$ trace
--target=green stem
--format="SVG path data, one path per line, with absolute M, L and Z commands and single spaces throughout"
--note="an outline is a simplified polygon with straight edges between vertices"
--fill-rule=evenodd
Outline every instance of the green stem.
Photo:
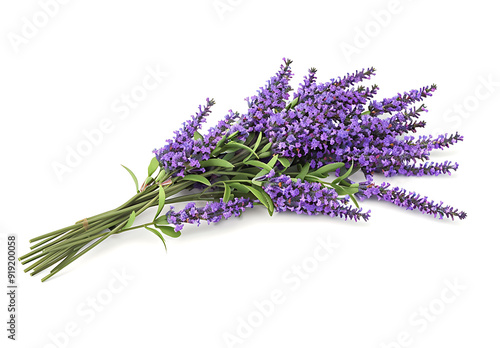
M 89 246 L 79 253 L 70 258 L 65 261 L 66 263 L 60 268 L 54 268 L 52 272 L 40 280 L 43 282 L 50 278 L 61 270 L 63 269 L 83 255 L 101 243 L 110 236 L 120 231 L 125 225 L 127 221 L 124 221 L 103 236 L 98 240 Z M 156 197 L 150 201 L 140 209 L 136 213 L 136 217 L 143 212 L 156 202 L 158 198 Z
M 46 255 L 40 260 L 34 263 L 25 269 L 24 270 L 25 273 L 28 272 L 32 269 L 46 262 L 47 261 L 49 261 L 58 255 Z
M 63 253 L 58 253 L 58 256 L 49 260 L 47 260 L 42 264 L 34 269 L 32 273 L 30 273 L 31 277 L 41 272 L 56 263 L 72 254 L 73 251 L 70 249 L 68 250 L 61 252 Z M 74 250 L 75 254 L 78 249 L 80 248 L 78 248 Z
M 125 219 L 125 221 L 128 220 L 128 217 L 121 217 L 108 222 L 107 224 L 102 224 L 97 228 L 93 229 L 92 231 L 88 231 L 78 236 L 68 240 L 62 242 L 57 245 L 50 246 L 43 249 L 43 253 L 50 253 L 60 249 L 78 245 L 79 244 L 85 244 L 95 239 L 96 237 L 95 235 L 108 228 L 116 225 Z
M 45 250 L 50 250 L 50 247 L 57 244 L 61 245 L 62 244 L 69 240 L 73 240 L 75 235 L 80 235 L 84 234 L 88 235 L 91 234 L 97 230 L 100 231 L 111 226 L 107 220 L 96 225 L 89 225 L 90 229 L 89 227 L 86 231 L 83 227 L 70 232 L 56 240 L 44 246 L 40 246 L 36 249 L 22 256 L 22 259 L 35 254 L 42 252 L 41 255 L 46 254 Z M 21 263 L 23 264 L 31 261 L 37 257 L 26 260 Z M 117 221 L 115 219 L 111 221 Z
M 149 223 L 147 223 L 145 224 L 139 225 L 125 229 L 122 229 L 119 233 L 131 230 L 138 229 L 144 227 L 148 227 L 146 226 L 152 225 L 155 223 L 153 222 Z
M 59 235 L 70 230 L 74 228 L 83 226 L 83 224 L 82 223 L 79 223 L 72 225 L 43 235 L 36 237 L 28 241 L 31 243 L 32 243 L 41 239 L 42 239 L 53 236 L 54 235 Z

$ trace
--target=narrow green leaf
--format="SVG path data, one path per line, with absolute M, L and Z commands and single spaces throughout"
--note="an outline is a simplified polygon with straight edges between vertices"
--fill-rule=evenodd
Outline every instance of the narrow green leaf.
M 335 188 L 336 192 L 340 195 L 349 195 L 357 193 L 359 191 L 358 188 L 350 187 L 336 186 Z
M 247 137 L 246 142 L 245 140 L 245 145 L 250 145 L 253 140 L 254 139 L 256 134 L 255 132 L 251 132 Z
M 229 152 L 231 153 L 226 153 L 222 159 L 228 161 L 230 161 L 233 157 L 234 159 L 235 153 L 236 152 Z
M 349 169 L 347 170 L 345 174 L 339 177 L 332 181 L 332 184 L 337 184 L 348 177 L 351 173 L 353 169 L 354 166 L 352 162 L 351 165 Z
M 231 189 L 229 185 L 224 182 L 224 189 L 223 202 L 226 203 L 229 201 L 231 193 Z
M 156 183 L 161 184 L 165 180 L 166 176 L 165 170 L 163 169 L 162 168 L 156 178 Z
M 288 110 L 295 107 L 298 103 L 299 101 L 299 97 L 296 98 L 290 103 L 286 106 L 286 110 Z
M 164 206 L 165 202 L 165 192 L 163 187 L 161 186 L 159 186 L 159 190 L 158 207 L 157 212 L 154 219 L 156 219 L 161 212 Z
M 209 180 L 203 176 L 194 174 L 188 174 L 190 175 L 185 175 L 183 179 L 181 180 L 185 180 L 199 182 L 205 184 L 206 186 L 210 186 L 211 184 Z
M 217 157 L 221 152 L 221 148 L 220 147 L 216 147 L 211 153 L 210 155 L 213 157 Z
M 217 155 L 223 152 L 226 153 L 234 153 L 238 151 L 239 149 L 236 147 L 229 147 L 229 148 L 225 146 L 224 147 L 220 149 L 220 151 Z M 214 158 L 215 156 L 216 158 L 216 155 L 212 153 Z
M 231 142 L 225 145 L 222 149 L 223 151 L 227 148 L 234 148 L 243 149 L 248 151 L 252 154 L 259 158 L 259 157 L 255 151 L 247 146 L 243 144 L 237 142 L 231 141 Z
M 231 183 L 228 185 L 235 189 L 239 191 L 244 193 L 248 193 L 250 191 L 248 187 L 248 186 L 238 183 Z
M 260 181 L 254 179 L 256 178 L 252 179 L 252 183 L 253 185 L 261 187 L 263 183 Z
M 259 152 L 259 154 L 262 154 L 268 152 L 269 148 L 270 149 L 272 145 L 272 143 L 269 143 L 265 145 Z
M 173 226 L 159 226 L 155 225 L 161 232 L 170 237 L 175 238 L 179 237 L 181 234 L 181 232 L 176 232 Z
M 154 178 L 150 176 L 148 176 L 145 181 L 144 184 L 146 186 L 147 186 L 153 182 L 154 180 Z
M 267 206 L 269 215 L 272 216 L 274 212 L 274 203 L 269 195 L 264 191 L 262 191 L 262 193 L 267 202 Z
M 322 182 L 321 178 L 316 177 L 309 174 L 306 174 L 304 178 L 306 180 L 312 182 Z
M 129 217 L 127 222 L 122 228 L 122 229 L 126 229 L 132 226 L 135 220 L 136 216 L 135 211 L 132 211 L 132 212 Z
M 278 161 L 286 168 L 289 168 L 291 164 L 289 160 L 286 158 L 282 157 L 278 157 Z
M 216 145 L 216 148 L 222 147 L 222 144 L 226 141 L 227 137 L 226 133 L 218 142 Z
M 350 197 L 353 202 L 358 209 L 359 209 L 359 205 L 353 194 L 349 194 Z
M 253 150 L 256 151 L 260 145 L 262 138 L 262 134 L 263 136 L 262 132 L 259 132 L 258 138 L 257 139 L 254 145 Z
M 245 164 L 250 165 L 257 167 L 261 167 L 259 168 L 266 169 L 269 173 L 272 169 L 272 167 L 267 164 L 260 161 L 255 160 L 252 160 L 245 162 Z
M 166 215 L 163 215 L 159 217 L 153 221 L 155 224 L 156 225 L 166 225 L 170 224 L 168 223 Z
M 261 177 L 269 173 L 270 172 L 269 168 L 273 169 L 278 159 L 278 155 L 274 155 L 272 159 L 267 163 L 267 167 L 263 168 L 260 172 L 258 172 L 252 180 L 252 183 L 258 186 L 262 186 L 262 182 L 258 179 Z M 266 163 L 260 162 L 261 164 L 265 164 Z M 258 162 L 260 161 L 255 161 Z
M 194 134 L 193 139 L 196 140 L 200 140 L 198 139 L 202 140 L 204 139 L 202 135 L 197 131 L 195 131 Z
M 313 175 L 317 176 L 323 174 L 329 173 L 335 170 L 344 166 L 344 163 L 338 162 L 336 163 L 334 163 L 328 164 L 319 168 L 310 174 Z
M 153 157 L 148 167 L 148 176 L 152 176 L 152 175 L 156 170 L 159 166 L 159 163 L 156 157 L 157 156 Z
M 237 136 L 239 133 L 239 131 L 236 131 L 234 132 L 228 136 L 228 140 L 229 138 L 230 140 Z
M 234 166 L 229 162 L 225 160 L 217 158 L 213 158 L 205 161 L 200 162 L 201 167 L 206 167 L 215 166 L 227 168 L 233 168 Z
M 253 177 L 252 182 L 258 182 L 258 180 L 257 179 L 269 173 L 269 170 L 265 169 L 261 169 L 256 175 L 255 173 L 254 179 Z
M 307 162 L 306 163 L 301 169 L 299 173 L 296 177 L 297 178 L 303 180 L 308 172 L 309 172 L 310 164 L 311 163 Z
M 257 139 L 253 147 L 253 151 L 256 152 L 261 142 L 262 138 L 262 132 L 259 132 L 258 138 Z M 243 161 L 244 162 L 251 158 L 251 153 L 250 155 L 246 157 Z
M 161 234 L 156 230 L 152 228 L 148 227 L 144 227 L 148 230 L 152 232 L 160 238 L 164 245 L 166 252 L 167 250 L 167 248 L 165 240 Z
M 278 160 L 278 155 L 274 155 L 271 159 L 267 164 L 273 169 L 276 164 Z
M 129 173 L 132 177 L 132 180 L 133 178 L 135 185 L 137 194 L 139 191 L 139 187 L 137 178 L 133 172 L 128 168 L 126 166 L 122 165 L 122 167 L 124 167 Z
M 263 192 L 262 189 L 254 187 L 248 186 L 247 186 L 248 188 L 255 197 L 269 210 L 270 209 L 268 206 L 268 202 L 267 200 L 262 193 Z

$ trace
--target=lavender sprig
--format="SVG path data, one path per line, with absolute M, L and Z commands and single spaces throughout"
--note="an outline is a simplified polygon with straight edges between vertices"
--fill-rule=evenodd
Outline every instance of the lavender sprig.
M 390 189 L 390 184 L 385 182 L 379 185 L 371 184 L 360 188 L 359 194 L 362 199 L 368 198 L 372 196 L 376 197 L 380 200 L 384 200 L 409 210 L 418 210 L 425 214 L 432 215 L 441 219 L 445 217 L 453 219 L 457 217 L 461 220 L 466 218 L 467 214 L 466 213 L 448 205 L 444 206 L 442 201 L 438 203 L 433 200 L 429 200 L 427 196 L 422 196 L 415 192 L 407 192 L 405 189 L 397 187 Z

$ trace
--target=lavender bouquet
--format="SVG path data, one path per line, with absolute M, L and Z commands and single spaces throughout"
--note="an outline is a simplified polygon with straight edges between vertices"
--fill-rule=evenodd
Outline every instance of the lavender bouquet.
M 113 235 L 142 227 L 157 235 L 166 247 L 164 236 L 178 238 L 185 224 L 213 223 L 241 214 L 247 209 L 259 205 L 265 207 L 271 216 L 274 212 L 292 211 L 301 214 L 315 215 L 320 214 L 354 220 L 369 220 L 370 211 L 363 212 L 357 201 L 372 197 L 440 218 L 466 218 L 464 212 L 385 182 L 374 182 L 373 173 L 382 173 L 386 177 L 397 175 L 416 176 L 449 174 L 459 166 L 448 161 L 440 163 L 428 162 L 431 150 L 446 148 L 464 139 L 459 134 L 417 137 L 408 134 L 426 126 L 424 121 L 419 120 L 420 114 L 426 110 L 424 105 L 414 105 L 435 92 L 435 84 L 378 101 L 373 99 L 379 86 L 356 86 L 374 75 L 375 69 L 371 68 L 322 83 L 316 83 L 316 70 L 311 68 L 290 101 L 291 60 L 284 59 L 279 71 L 253 97 L 247 98 L 248 110 L 244 115 L 232 111 L 202 135 L 200 131 L 215 102 L 209 99 L 160 149 L 154 150 L 155 155 L 148 168 L 148 175 L 141 187 L 133 172 L 125 167 L 135 182 L 136 194 L 116 209 L 84 219 L 70 226 L 30 239 L 32 251 L 19 258 L 23 264 L 32 263 L 24 271 L 35 275 L 53 266 L 45 281 Z M 150 223 L 134 226 L 135 217 L 151 207 L 156 207 L 156 215 Z M 189 201 L 182 210 L 171 208 L 164 214 L 164 205 Z M 355 183 L 351 175 L 359 171 L 364 175 L 363 181 Z M 207 202 L 201 207 L 194 202 Z

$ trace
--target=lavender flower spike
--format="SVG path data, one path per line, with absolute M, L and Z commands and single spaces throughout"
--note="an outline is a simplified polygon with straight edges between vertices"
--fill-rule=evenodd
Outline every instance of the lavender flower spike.
M 336 191 L 322 186 L 320 183 L 315 182 L 311 183 L 300 179 L 293 180 L 290 176 L 284 175 L 270 179 L 268 184 L 264 185 L 264 191 L 271 197 L 278 212 L 292 211 L 298 214 L 319 215 L 325 215 L 358 221 L 360 218 L 366 221 L 368 220 L 370 211 L 363 213 L 361 209 L 357 209 L 347 205 L 348 199 L 339 199 Z
M 360 185 L 360 198 L 363 199 L 373 196 L 377 197 L 380 200 L 384 200 L 409 210 L 418 210 L 425 214 L 432 215 L 441 219 L 445 216 L 454 220 L 455 216 L 461 220 L 467 217 L 466 213 L 450 206 L 443 206 L 443 202 L 436 203 L 432 200 L 429 200 L 427 196 L 422 196 L 414 192 L 408 192 L 404 189 L 396 187 L 391 189 L 389 189 L 390 184 L 384 183 L 377 185 L 372 183 L 368 185 Z
M 185 223 L 189 223 L 192 224 L 197 223 L 199 227 L 202 220 L 206 220 L 208 224 L 219 222 L 223 217 L 227 219 L 234 215 L 236 217 L 240 216 L 242 212 L 244 212 L 246 208 L 252 208 L 253 204 L 252 200 L 245 198 L 236 198 L 225 203 L 224 203 L 222 197 L 219 202 L 209 202 L 202 208 L 196 206 L 194 202 L 189 203 L 182 209 L 176 212 L 172 206 L 171 210 L 166 214 L 168 223 L 175 225 L 175 232 L 181 231 Z

